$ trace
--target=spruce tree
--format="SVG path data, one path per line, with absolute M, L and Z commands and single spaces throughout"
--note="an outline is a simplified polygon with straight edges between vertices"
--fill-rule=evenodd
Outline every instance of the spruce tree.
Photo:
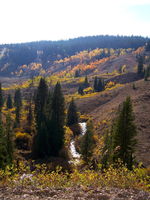
M 99 78 L 98 82 L 97 83 L 97 92 L 100 92 L 104 90 L 104 84 L 103 80 Z
M 78 89 L 78 93 L 81 95 L 84 95 L 83 87 L 80 85 Z
M 143 64 L 144 60 L 143 62 L 143 56 L 140 55 L 138 58 L 138 68 L 137 72 L 139 75 L 143 75 Z
M 14 100 L 14 104 L 16 108 L 18 106 L 20 109 L 22 105 L 22 97 L 20 88 L 19 88 L 15 91 Z
M 2 115 L 0 111 L 0 168 L 4 169 L 7 164 L 7 152 L 6 137 L 4 131 L 2 120 Z
M 50 90 L 48 93 L 48 96 L 46 106 L 46 120 L 47 132 L 48 144 L 47 149 L 48 155 L 52 155 L 52 145 L 50 145 L 54 142 L 50 139 L 52 139 L 51 134 L 52 136 L 52 120 L 51 122 L 52 118 L 52 95 Z
M 64 144 L 64 132 L 65 114 L 65 105 L 64 98 L 63 94 L 61 90 L 61 86 L 59 82 L 55 85 L 52 101 L 52 110 L 51 127 L 52 127 L 51 131 L 49 135 L 49 140 L 51 144 L 51 155 L 56 156 L 58 156 L 60 151 L 62 148 Z
M 118 115 L 113 127 L 112 133 L 113 137 L 113 160 L 114 162 L 118 160 L 119 159 L 130 169 L 132 169 L 132 164 L 133 166 L 134 159 L 133 155 L 135 151 L 135 147 L 137 142 L 135 138 L 135 137 L 137 134 L 136 127 L 134 123 L 134 117 L 133 113 L 132 104 L 130 97 L 127 97 L 123 104 L 120 108 L 118 112 Z
M 20 125 L 20 115 L 22 104 L 22 98 L 20 89 L 18 88 L 15 92 L 14 98 L 15 112 L 15 116 L 16 114 L 15 119 L 15 127 L 19 127 Z
M 0 112 L 2 110 L 3 104 L 3 97 L 2 84 L 0 82 Z
M 37 158 L 43 158 L 48 155 L 48 143 L 47 126 L 46 109 L 48 94 L 48 87 L 46 83 L 45 79 L 41 78 L 40 81 L 37 91 L 35 99 L 35 115 L 36 131 L 36 135 L 34 136 L 33 143 L 33 155 Z
M 75 79 L 76 78 L 80 76 L 80 70 L 76 70 L 75 73 L 74 77 L 75 75 Z
M 103 170 L 104 168 L 108 168 L 109 164 L 112 164 L 112 160 L 113 146 L 113 142 L 112 131 L 111 133 L 107 132 L 106 133 L 104 136 L 104 146 L 102 152 L 102 157 L 101 161 Z
M 94 131 L 93 124 L 92 120 L 89 120 L 87 123 L 87 130 L 85 134 L 82 139 L 81 146 L 81 153 L 84 161 L 88 164 L 91 160 L 93 154 L 93 150 L 95 146 L 95 141 L 93 135 L 94 137 Z
M 29 129 L 30 134 L 31 132 L 32 127 L 33 117 L 32 106 L 31 99 L 28 106 L 27 120 L 27 125 Z
M 20 107 L 18 105 L 15 109 L 15 120 L 14 127 L 20 127 Z
M 7 102 L 6 102 L 8 110 L 9 108 L 10 110 L 13 106 L 11 95 L 9 94 L 7 98 Z
M 74 124 L 77 124 L 78 122 L 78 117 L 76 105 L 73 98 L 72 97 L 72 101 L 70 103 L 67 114 L 67 125 L 70 126 Z
M 146 45 L 146 51 L 150 51 L 150 41 L 149 39 Z
M 47 103 L 46 108 L 46 115 L 48 122 L 48 126 L 50 124 L 52 111 L 52 94 L 50 90 L 48 93 L 47 101 L 46 105 Z
M 14 146 L 13 145 L 13 135 L 12 122 L 11 117 L 9 112 L 6 117 L 6 127 L 5 129 L 6 141 L 7 157 L 7 163 L 10 164 L 12 163 L 13 159 Z
M 97 76 L 94 78 L 94 85 L 93 88 L 94 86 L 94 91 L 97 92 L 98 79 Z
M 86 76 L 84 81 L 83 86 L 84 89 L 89 87 L 88 77 Z
M 150 76 L 150 64 L 144 71 L 144 80 L 147 81 L 149 76 Z

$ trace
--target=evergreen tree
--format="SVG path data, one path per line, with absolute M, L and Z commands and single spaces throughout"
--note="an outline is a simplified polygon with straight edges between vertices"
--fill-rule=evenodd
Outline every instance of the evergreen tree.
M 70 126 L 74 124 L 77 124 L 78 122 L 78 117 L 76 105 L 73 98 L 72 97 L 72 101 L 70 103 L 67 114 L 67 125 Z
M 143 62 L 143 56 L 140 55 L 138 58 L 138 69 L 137 73 L 140 75 L 143 75 L 143 64 L 144 60 Z
M 4 132 L 2 120 L 2 116 L 1 115 L 2 115 L 0 111 L 0 167 L 0 168 L 4 169 L 7 164 L 7 153 L 6 138 Z
M 86 76 L 84 81 L 83 86 L 84 89 L 89 87 L 88 77 Z
M 52 135 L 52 120 L 51 122 L 52 118 L 52 95 L 50 91 L 49 90 L 46 106 L 46 119 L 47 133 L 48 147 L 47 145 L 48 150 L 47 148 L 48 155 L 52 155 L 52 150 L 53 152 L 51 144 L 53 143 L 51 135 Z
M 5 131 L 6 137 L 6 141 L 7 157 L 7 163 L 10 164 L 12 163 L 13 159 L 13 154 L 14 150 L 13 145 L 13 133 L 12 126 L 12 122 L 11 117 L 9 112 L 6 117 L 6 127 Z
M 93 88 L 94 86 L 94 91 L 97 92 L 97 88 L 98 82 L 97 75 L 94 79 L 94 84 Z
M 144 74 L 144 80 L 147 81 L 149 76 L 150 76 L 150 66 L 149 66 L 145 69 Z
M 90 161 L 93 154 L 93 150 L 95 146 L 95 141 L 93 135 L 94 135 L 93 124 L 93 123 L 90 119 L 87 123 L 87 130 L 85 134 L 82 139 L 81 149 L 81 153 L 84 161 L 88 164 Z
M 19 88 L 15 91 L 14 100 L 14 104 L 16 108 L 18 106 L 20 109 L 22 105 L 22 97 L 20 88 Z
M 104 90 L 104 84 L 103 80 L 99 78 L 97 85 L 97 92 L 100 92 Z
M 54 92 L 52 100 L 52 112 L 51 125 L 52 129 L 49 135 L 49 140 L 51 144 L 51 155 L 56 156 L 58 156 L 60 151 L 62 148 L 64 144 L 64 131 L 65 115 L 65 111 L 64 98 L 63 94 L 61 90 L 61 86 L 59 82 L 55 85 Z
M 102 157 L 101 161 L 102 165 L 102 168 L 108 168 L 109 164 L 113 163 L 112 162 L 112 158 L 113 146 L 113 142 L 112 131 L 111 133 L 107 132 L 104 136 L 104 145 L 102 153 Z
M 17 89 L 15 92 L 14 98 L 15 112 L 15 116 L 16 114 L 15 119 L 15 127 L 19 127 L 20 125 L 20 113 L 22 105 L 22 100 L 21 93 L 20 89 Z
M 3 95 L 2 86 L 0 82 L 0 112 L 1 112 L 3 105 Z
M 80 75 L 80 70 L 76 70 L 75 73 L 75 78 L 79 77 Z
M 15 122 L 14 127 L 20 127 L 20 109 L 18 105 L 15 110 Z
M 33 155 L 38 158 L 43 158 L 48 155 L 48 143 L 47 126 L 46 109 L 48 94 L 48 88 L 45 79 L 41 78 L 40 81 L 37 91 L 35 99 L 35 116 L 36 130 L 36 134 L 33 141 Z
M 150 51 L 150 41 L 149 39 L 146 45 L 146 51 Z
M 114 162 L 118 160 L 119 159 L 125 164 L 127 165 L 128 169 L 132 169 L 132 167 L 134 160 L 133 154 L 135 151 L 136 141 L 135 137 L 137 133 L 135 124 L 134 123 L 134 117 L 133 113 L 132 104 L 130 97 L 127 97 L 123 104 L 120 108 L 118 114 L 118 115 L 114 123 L 112 131 L 113 143 L 113 147 L 112 145 L 113 151 L 113 160 Z
M 31 99 L 28 106 L 27 120 L 27 125 L 29 129 L 30 134 L 31 132 L 33 119 L 32 106 Z
M 13 106 L 11 95 L 9 94 L 7 98 L 7 102 L 6 102 L 8 110 L 9 108 L 10 110 Z
M 105 86 L 104 83 L 104 82 L 100 77 L 98 80 L 97 75 L 94 80 L 94 91 L 97 92 L 103 91 Z
M 50 90 L 48 93 L 47 103 L 46 110 L 46 114 L 48 122 L 48 124 L 50 124 L 52 112 L 52 95 Z
M 83 87 L 80 85 L 78 89 L 78 93 L 81 95 L 84 95 Z

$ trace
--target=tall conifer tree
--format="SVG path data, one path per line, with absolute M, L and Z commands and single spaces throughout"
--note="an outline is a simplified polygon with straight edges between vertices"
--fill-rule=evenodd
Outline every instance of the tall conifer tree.
M 22 98 L 20 88 L 18 88 L 15 92 L 14 98 L 15 112 L 16 115 L 15 120 L 15 127 L 19 127 L 20 125 L 20 113 L 22 105 Z
M 13 133 L 12 126 L 12 122 L 11 117 L 9 112 L 6 117 L 6 126 L 5 131 L 6 137 L 6 141 L 7 157 L 7 163 L 10 164 L 12 163 L 13 159 L 14 146 L 13 143 Z
M 7 152 L 6 139 L 3 126 L 2 119 L 2 115 L 0 111 L 0 168 L 4 169 L 7 164 Z
M 143 64 L 144 60 L 143 62 L 143 56 L 140 55 L 138 58 L 138 68 L 137 72 L 139 75 L 143 75 Z
M 108 147 L 108 152 L 110 152 L 110 155 L 106 156 L 109 161 L 112 160 L 112 162 L 116 162 L 119 158 L 123 163 L 123 164 L 127 165 L 128 169 L 132 169 L 132 166 L 134 162 L 134 155 L 136 144 L 137 142 L 135 137 L 137 133 L 135 124 L 134 123 L 134 117 L 133 113 L 132 104 L 130 97 L 127 97 L 125 101 L 123 103 L 119 108 L 117 117 L 114 121 L 111 132 L 109 140 L 111 142 Z M 111 160 L 110 158 L 111 156 Z
M 104 84 L 103 80 L 99 78 L 97 84 L 97 92 L 100 92 L 104 90 Z
M 149 39 L 146 45 L 146 51 L 150 51 L 150 41 Z
M 73 98 L 72 99 L 69 106 L 67 114 L 67 125 L 70 126 L 74 124 L 77 124 L 78 122 L 78 117 L 76 105 Z
M 125 164 L 126 164 L 129 169 L 131 169 L 133 164 L 133 154 L 135 150 L 135 146 L 137 142 L 135 138 L 135 137 L 137 134 L 136 127 L 133 121 L 134 121 L 134 117 L 133 113 L 132 104 L 130 97 L 127 97 L 125 101 L 124 101 L 121 109 L 119 112 L 118 119 L 117 117 L 116 125 L 114 131 L 114 147 L 112 148 L 117 149 L 115 148 L 119 147 L 119 150 L 114 153 L 114 159 L 116 159 L 120 158 L 123 162 Z
M 48 95 L 48 88 L 45 79 L 41 78 L 40 81 L 37 91 L 35 99 L 35 116 L 36 130 L 36 134 L 34 138 L 33 145 L 33 155 L 38 158 L 43 158 L 48 155 L 48 142 L 47 127 L 46 110 L 47 101 Z
M 86 75 L 83 85 L 84 90 L 85 88 L 89 87 L 89 83 L 88 78 Z
M 85 134 L 82 139 L 81 149 L 81 153 L 84 161 L 88 164 L 90 161 L 93 154 L 93 150 L 95 146 L 95 140 L 93 136 L 94 135 L 94 131 L 92 119 L 91 121 L 90 119 L 87 123 L 87 130 Z
M 94 86 L 94 91 L 97 92 L 97 88 L 98 82 L 97 75 L 94 79 L 94 84 L 93 88 Z
M 3 104 L 3 97 L 2 84 L 0 82 L 0 112 L 2 110 Z
M 20 107 L 18 105 L 15 109 L 15 122 L 14 127 L 20 127 Z
M 11 95 L 9 94 L 7 98 L 7 102 L 6 102 L 8 110 L 9 108 L 10 110 L 13 106 Z
M 30 99 L 28 107 L 27 120 L 27 124 L 30 134 L 31 132 L 33 119 L 32 104 L 31 100 Z
M 65 114 L 65 109 L 64 98 L 63 94 L 61 90 L 61 86 L 59 82 L 55 85 L 52 101 L 52 114 L 51 123 L 52 131 L 49 135 L 49 140 L 51 144 L 51 155 L 56 156 L 58 156 L 60 151 L 62 148 L 64 144 L 64 132 Z
M 20 88 L 19 88 L 15 91 L 14 100 L 14 104 L 16 108 L 18 106 L 20 109 L 22 105 L 22 97 Z
M 78 89 L 78 93 L 81 95 L 84 95 L 83 86 L 81 84 Z

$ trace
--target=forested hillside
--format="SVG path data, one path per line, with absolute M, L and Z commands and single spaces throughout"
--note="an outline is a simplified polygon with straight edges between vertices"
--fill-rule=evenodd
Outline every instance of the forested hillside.
M 0 45 L 0 76 L 25 76 L 29 77 L 37 75 L 44 75 L 48 73 L 51 74 L 57 71 L 61 71 L 63 67 L 66 67 L 66 61 L 69 56 L 72 60 L 72 56 L 76 55 L 83 51 L 89 52 L 95 49 L 101 49 L 99 53 L 95 52 L 94 56 L 89 55 L 90 58 L 84 60 L 83 64 L 84 63 L 94 62 L 95 60 L 99 60 L 103 58 L 106 58 L 114 54 L 114 50 L 118 49 L 115 54 L 119 55 L 121 50 L 119 49 L 124 49 L 124 52 L 128 52 L 136 49 L 141 46 L 145 45 L 147 38 L 131 36 L 132 37 L 126 36 L 92 36 L 90 37 L 82 37 L 74 39 L 63 41 L 44 41 L 27 43 L 17 44 L 9 44 Z M 79 63 L 76 58 L 76 60 L 68 63 L 67 66 L 81 64 L 82 60 L 81 59 Z M 57 67 L 59 62 L 60 63 L 65 59 L 64 66 Z
M 0 87 L 0 192 L 0 198 L 7 197 L 14 200 L 21 199 L 88 199 L 142 199 L 147 200 L 150 196 L 150 158 L 150 130 L 149 126 L 150 100 L 150 41 L 140 37 L 124 37 L 97 36 L 93 37 L 81 38 L 66 41 L 52 42 L 41 42 L 25 44 L 7 45 L 2 45 L 0 61 L 1 65 L 1 75 L 6 75 L 1 78 Z

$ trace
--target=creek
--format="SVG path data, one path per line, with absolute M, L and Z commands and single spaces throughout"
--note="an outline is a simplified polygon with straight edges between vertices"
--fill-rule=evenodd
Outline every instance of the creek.
M 75 143 L 74 139 L 72 139 L 70 145 L 70 150 L 72 157 L 74 161 L 70 161 L 75 163 L 79 162 L 79 160 L 81 156 L 76 150 Z M 85 135 L 85 134 L 87 130 L 86 124 L 87 126 L 86 122 L 81 122 L 83 123 L 79 123 L 79 124 L 81 128 L 81 134 L 84 135 Z

